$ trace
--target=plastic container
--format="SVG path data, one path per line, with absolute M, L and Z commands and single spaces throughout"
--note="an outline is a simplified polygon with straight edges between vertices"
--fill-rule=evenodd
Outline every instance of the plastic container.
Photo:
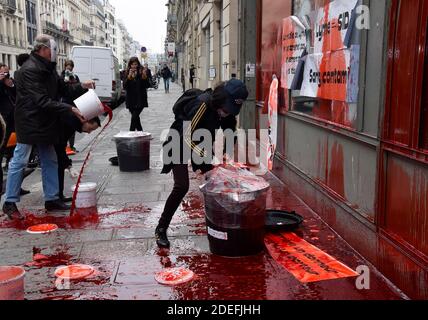
M 209 182 L 200 188 L 205 197 L 206 219 L 209 243 L 211 252 L 214 254 L 227 257 L 239 257 L 259 254 L 264 249 L 264 245 L 267 193 L 270 187 L 268 183 L 262 178 L 257 177 L 246 170 L 238 169 L 232 171 L 221 168 L 218 168 L 210 175 Z
M 77 209 L 81 209 L 96 208 L 97 206 L 97 184 L 95 183 L 81 183 L 79 186 L 78 192 L 76 198 L 75 205 Z M 71 191 L 74 193 L 76 186 L 73 186 Z
M 96 93 L 93 89 L 89 89 L 87 93 L 83 95 L 74 101 L 74 103 L 80 111 L 86 120 L 91 120 L 105 113 L 104 107 Z
M 152 137 L 150 133 L 144 132 L 122 132 L 114 137 L 116 144 L 118 156 L 120 171 L 125 172 L 141 172 L 150 169 L 150 142 Z
M 4 300 L 11 301 L 24 300 L 25 292 L 24 284 L 25 270 L 20 267 L 0 267 L 0 301 Z

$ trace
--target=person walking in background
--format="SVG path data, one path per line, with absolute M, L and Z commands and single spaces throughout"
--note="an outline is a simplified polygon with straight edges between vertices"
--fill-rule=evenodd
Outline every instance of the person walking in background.
M 37 146 L 42 166 L 42 175 L 45 200 L 45 207 L 47 211 L 67 211 L 71 208 L 59 199 L 58 170 L 58 160 L 55 152 L 54 145 L 59 143 L 60 117 L 66 113 L 73 114 L 81 121 L 86 122 L 78 109 L 70 105 L 59 102 L 61 96 L 79 96 L 89 89 L 94 87 L 94 81 L 88 81 L 81 85 L 67 86 L 60 78 L 56 71 L 57 45 L 54 39 L 46 34 L 37 37 L 30 57 L 19 71 L 16 80 L 17 94 L 15 118 L 15 123 L 18 143 L 15 149 L 14 156 L 9 166 L 5 201 L 2 212 L 12 219 L 22 219 L 26 218 L 18 209 L 16 203 L 20 202 L 20 193 L 24 172 L 29 160 L 33 145 Z
M 61 78 L 67 85 L 71 85 L 80 84 L 80 80 L 78 76 L 73 73 L 74 67 L 74 62 L 71 60 L 66 60 L 64 67 L 64 69 L 61 75 Z M 67 151 L 68 154 L 71 155 L 75 154 L 77 151 L 75 148 L 75 132 L 69 137 L 68 146 L 69 144 L 69 148 Z M 63 102 L 74 106 L 74 103 L 72 98 L 68 97 L 62 97 Z
M 185 85 L 185 79 L 184 68 L 182 68 L 181 71 L 181 81 L 183 90 L 183 94 L 186 90 Z
M 166 65 L 165 64 L 161 72 L 161 73 L 164 83 L 165 89 L 165 93 L 169 93 L 170 91 L 170 81 L 172 77 L 172 73 L 168 66 Z
M 30 55 L 26 53 L 22 54 L 21 54 L 17 56 L 17 64 L 20 69 L 24 64 L 30 57 Z M 20 70 L 15 71 L 14 79 L 15 77 L 16 79 L 16 73 Z
M 130 131 L 143 131 L 140 116 L 143 110 L 148 107 L 148 101 L 147 90 L 150 86 L 149 78 L 146 71 L 141 65 L 137 57 L 132 57 L 129 62 L 124 84 L 124 88 L 126 91 L 126 107 L 130 112 L 132 116 L 131 122 Z
M 151 84 L 153 76 L 151 69 L 150 69 L 148 64 L 146 63 L 144 66 L 144 70 L 146 73 L 148 79 Z
M 196 76 L 195 72 L 196 68 L 195 68 L 194 64 L 192 64 L 190 69 L 189 74 L 190 83 L 192 90 L 194 87 L 194 81 Z

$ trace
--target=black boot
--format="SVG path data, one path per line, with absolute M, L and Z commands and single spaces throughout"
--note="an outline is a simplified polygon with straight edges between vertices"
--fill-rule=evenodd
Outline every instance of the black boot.
M 25 190 L 21 188 L 20 194 L 21 196 L 25 196 L 31 194 L 31 192 L 27 190 Z
M 159 227 L 157 227 L 156 230 L 155 234 L 156 238 L 156 241 L 159 248 L 170 248 L 170 243 L 167 236 L 167 229 Z
M 61 200 L 58 200 L 54 201 L 49 201 L 45 203 L 45 209 L 48 211 L 67 211 L 71 210 L 71 207 L 67 205 Z
M 24 220 L 25 218 L 25 217 L 18 209 L 15 203 L 11 203 L 5 202 L 3 206 L 3 213 L 8 216 L 11 220 L 17 219 L 18 220 Z
M 70 203 L 74 200 L 73 199 L 72 197 L 65 197 L 64 195 L 60 195 L 60 200 L 64 202 L 65 203 Z

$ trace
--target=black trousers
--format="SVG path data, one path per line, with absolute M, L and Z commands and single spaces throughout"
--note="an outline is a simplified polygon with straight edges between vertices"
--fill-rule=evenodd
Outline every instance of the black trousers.
M 132 132 L 135 131 L 144 131 L 142 126 L 140 116 L 143 110 L 141 109 L 132 109 L 134 110 L 130 110 L 132 116 L 131 121 L 130 131 Z
M 64 188 L 65 174 L 65 170 L 70 167 L 72 163 L 70 159 L 67 155 L 66 150 L 67 143 L 60 143 L 62 144 L 55 145 L 55 150 L 57 155 L 58 161 L 58 169 L 59 189 L 59 193 L 60 197 L 64 197 Z
M 174 165 L 173 169 L 174 183 L 174 187 L 166 203 L 164 211 L 160 219 L 158 228 L 168 229 L 173 217 L 189 190 L 190 182 L 189 177 L 188 164 L 184 165 Z
M 75 144 L 75 140 L 76 134 L 75 132 L 70 138 L 69 140 L 69 144 L 71 148 L 74 148 Z

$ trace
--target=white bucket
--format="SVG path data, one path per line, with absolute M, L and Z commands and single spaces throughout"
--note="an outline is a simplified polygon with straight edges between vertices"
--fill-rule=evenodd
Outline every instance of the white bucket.
M 78 192 L 76 198 L 75 204 L 77 209 L 84 209 L 93 208 L 97 207 L 97 184 L 95 183 L 83 183 L 79 185 Z M 76 186 L 72 187 L 72 192 L 74 193 Z
M 90 89 L 87 93 L 83 95 L 79 98 L 74 101 L 75 104 L 82 114 L 86 120 L 91 120 L 101 115 L 105 112 L 104 108 L 99 98 L 93 89 Z
M 4 300 L 9 301 L 13 301 L 24 300 L 25 290 L 24 286 L 24 282 L 25 270 L 21 267 L 0 267 L 0 301 Z

